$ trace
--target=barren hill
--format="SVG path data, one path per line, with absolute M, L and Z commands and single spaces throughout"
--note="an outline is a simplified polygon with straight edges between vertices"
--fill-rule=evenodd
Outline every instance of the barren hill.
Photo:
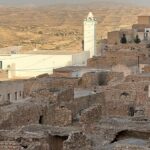
M 137 16 L 143 14 L 150 14 L 150 9 L 134 6 L 123 5 L 117 4 L 118 5 L 103 3 L 96 3 L 98 4 L 76 5 L 56 5 L 44 7 L 12 7 L 1 7 L 0 12 L 0 47 L 15 45 L 23 45 L 24 49 L 28 50 L 34 48 L 35 46 L 40 49 L 59 50 L 81 50 L 81 44 L 83 32 L 83 19 L 85 18 L 89 11 L 92 11 L 98 22 L 97 29 L 98 41 L 102 37 L 106 37 L 106 33 L 109 31 L 116 30 L 120 28 L 130 28 L 132 24 L 137 23 Z

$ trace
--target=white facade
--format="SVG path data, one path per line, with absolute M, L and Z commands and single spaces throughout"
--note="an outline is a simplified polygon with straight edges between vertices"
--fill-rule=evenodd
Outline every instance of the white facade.
M 144 37 L 145 40 L 150 40 L 150 28 L 145 28 Z
M 148 96 L 150 99 L 150 84 L 148 87 Z
M 90 57 L 96 56 L 96 24 L 97 24 L 96 20 L 91 12 L 90 12 L 87 17 L 84 21 L 84 51 L 89 51 L 90 53 Z
M 9 71 L 9 76 L 10 78 L 17 77 L 30 77 L 35 76 L 46 73 L 52 74 L 54 69 L 67 66 L 76 65 L 86 65 L 87 61 L 87 60 L 90 56 L 89 52 L 82 52 L 82 53 L 66 55 L 54 55 L 34 54 L 19 54 L 3 55 L 0 56 L 0 61 L 2 61 L 2 69 L 8 69 Z

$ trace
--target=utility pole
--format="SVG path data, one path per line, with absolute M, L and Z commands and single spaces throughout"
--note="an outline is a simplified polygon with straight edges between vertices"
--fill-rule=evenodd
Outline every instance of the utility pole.
M 140 72 L 140 56 L 138 54 L 138 72 Z

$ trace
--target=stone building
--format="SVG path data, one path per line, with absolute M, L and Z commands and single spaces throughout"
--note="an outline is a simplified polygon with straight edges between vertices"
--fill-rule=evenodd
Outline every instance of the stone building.
M 125 35 L 127 42 L 128 43 L 134 43 L 138 35 L 139 41 L 140 42 L 146 42 L 150 40 L 150 16 L 138 16 L 138 23 L 133 25 L 132 28 L 133 29 L 120 29 L 119 31 L 115 31 L 109 32 L 108 33 L 107 39 L 109 44 L 116 44 L 116 45 L 121 43 L 121 38 L 122 40 L 123 35 Z

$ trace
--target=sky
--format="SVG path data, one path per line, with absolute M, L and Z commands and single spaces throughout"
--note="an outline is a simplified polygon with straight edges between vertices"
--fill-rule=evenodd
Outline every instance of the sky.
M 139 5 L 148 6 L 150 7 L 150 0 L 4 0 L 0 0 L 0 5 L 32 5 L 30 4 L 37 5 L 46 5 L 60 3 L 80 3 L 82 1 L 82 3 L 90 2 L 95 1 L 99 1 L 97 2 L 104 1 L 119 2 L 119 3 L 122 2 L 127 4 L 130 3 L 135 3 Z

